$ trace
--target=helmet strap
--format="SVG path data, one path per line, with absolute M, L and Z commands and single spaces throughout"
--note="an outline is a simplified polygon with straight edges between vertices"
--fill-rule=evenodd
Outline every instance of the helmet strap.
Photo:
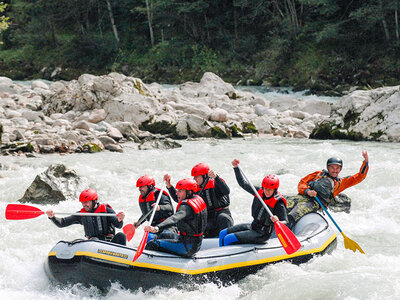
M 154 188 L 154 187 L 155 186 L 151 185 L 146 186 L 148 187 L 148 190 L 144 198 L 146 198 Z
M 99 204 L 98 205 L 97 200 L 91 200 L 92 204 L 92 211 L 96 211 L 94 210 L 97 209 L 97 208 Z
M 194 194 L 193 191 L 189 190 L 186 190 L 186 199 L 192 198 L 193 194 Z
M 203 181 L 202 186 L 203 186 L 209 177 L 208 173 L 203 175 L 202 174 Z

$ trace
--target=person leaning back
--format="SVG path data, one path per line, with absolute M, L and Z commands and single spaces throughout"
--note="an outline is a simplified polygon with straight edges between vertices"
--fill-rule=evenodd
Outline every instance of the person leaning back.
M 288 201 L 289 221 L 289 227 L 291 227 L 303 216 L 308 213 L 317 211 L 322 208 L 315 199 L 314 197 L 318 196 L 324 206 L 327 207 L 335 201 L 335 197 L 344 190 L 361 182 L 366 178 L 369 168 L 368 152 L 364 150 L 362 153 L 364 160 L 358 173 L 351 176 L 340 178 L 339 175 L 343 167 L 343 162 L 340 158 L 332 157 L 327 160 L 327 170 L 316 171 L 308 175 L 301 179 L 298 185 L 298 194 L 295 198 Z

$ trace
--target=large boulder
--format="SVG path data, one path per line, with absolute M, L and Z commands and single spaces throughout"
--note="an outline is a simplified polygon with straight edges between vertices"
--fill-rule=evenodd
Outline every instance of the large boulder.
M 333 107 L 332 112 L 328 120 L 322 122 L 315 127 L 310 137 L 320 139 L 333 139 L 370 140 L 387 141 L 400 142 L 400 86 L 394 87 L 387 87 L 366 91 L 357 90 L 348 95 L 342 97 Z
M 85 180 L 79 177 L 74 170 L 67 169 L 66 165 L 60 164 L 53 164 L 44 172 L 36 176 L 36 177 L 21 199 L 17 200 L 22 203 L 29 202 L 39 204 L 56 204 L 61 201 L 77 199 L 81 191 L 87 188 L 87 184 Z

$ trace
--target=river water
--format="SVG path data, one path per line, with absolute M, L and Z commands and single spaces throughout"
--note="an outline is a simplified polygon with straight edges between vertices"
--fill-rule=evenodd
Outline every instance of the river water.
M 400 201 L 400 145 L 393 143 L 336 141 L 322 141 L 268 137 L 226 140 L 205 139 L 181 142 L 184 147 L 170 150 L 136 150 L 134 144 L 124 144 L 124 153 L 105 152 L 96 154 L 44 155 L 37 158 L 13 157 L 0 157 L 1 170 L 0 187 L 0 299 L 7 299 L 178 299 L 322 299 L 400 299 L 400 213 L 396 206 Z M 14 203 L 22 196 L 37 174 L 44 172 L 51 163 L 62 163 L 87 179 L 91 187 L 97 190 L 101 201 L 110 203 L 116 211 L 124 210 L 128 224 L 140 216 L 137 200 L 139 194 L 135 186 L 136 179 L 143 174 L 152 174 L 160 187 L 163 174 L 170 173 L 173 182 L 190 176 L 190 168 L 200 161 L 207 162 L 231 187 L 231 210 L 236 223 L 250 221 L 251 196 L 242 190 L 236 182 L 231 164 L 232 158 L 238 158 L 245 173 L 257 185 L 267 173 L 279 174 L 281 185 L 280 190 L 283 194 L 294 195 L 299 179 L 309 173 L 324 168 L 326 159 L 333 155 L 343 158 L 344 164 L 341 176 L 351 175 L 357 172 L 361 165 L 363 148 L 368 151 L 370 159 L 370 171 L 365 181 L 345 191 L 352 199 L 351 213 L 331 213 L 346 235 L 360 245 L 367 254 L 354 253 L 344 248 L 342 235 L 338 234 L 338 247 L 332 254 L 313 258 L 310 262 L 297 266 L 287 263 L 280 263 L 266 268 L 229 287 L 220 287 L 212 283 L 193 287 L 190 291 L 177 288 L 156 288 L 147 292 L 125 290 L 115 283 L 107 294 L 101 294 L 96 288 L 87 288 L 77 285 L 66 287 L 54 285 L 48 281 L 43 269 L 43 263 L 50 249 L 60 240 L 72 240 L 83 236 L 83 227 L 77 224 L 60 230 L 44 216 L 29 220 L 15 221 L 5 220 L 4 209 L 8 203 Z M 43 210 L 50 209 L 61 212 L 73 212 L 80 209 L 80 203 L 76 200 L 53 205 L 35 205 Z M 142 229 L 138 229 L 133 240 L 128 244 L 137 246 L 143 234 Z

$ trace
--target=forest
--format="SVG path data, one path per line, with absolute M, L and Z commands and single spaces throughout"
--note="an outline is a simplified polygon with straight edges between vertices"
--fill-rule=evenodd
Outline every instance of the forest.
M 140 78 L 145 82 L 154 82 L 175 84 L 187 81 L 198 81 L 204 72 L 212 71 L 231 84 L 277 86 L 289 86 L 297 90 L 308 90 L 313 93 L 339 95 L 353 86 L 369 89 L 381 86 L 400 84 L 400 64 L 399 1 L 377 0 L 204 0 L 185 1 L 181 0 L 11 0 L 0 3 L 0 76 L 6 76 L 15 80 L 27 80 L 37 78 L 52 80 L 72 80 L 84 73 L 99 75 L 115 72 Z

